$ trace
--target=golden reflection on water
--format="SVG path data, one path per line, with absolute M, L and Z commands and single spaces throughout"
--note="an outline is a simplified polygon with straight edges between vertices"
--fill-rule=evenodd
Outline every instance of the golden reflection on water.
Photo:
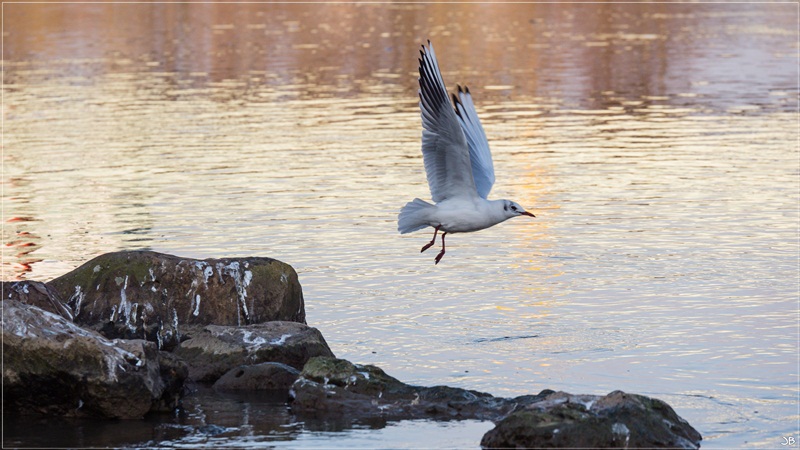
M 797 16 L 787 5 L 611 4 L 523 4 L 338 5 L 246 4 L 8 4 L 4 6 L 3 279 L 49 279 L 103 252 L 141 247 L 199 258 L 245 255 L 272 256 L 290 263 L 301 273 L 311 324 L 320 328 L 338 355 L 362 363 L 376 363 L 402 380 L 422 384 L 447 383 L 511 396 L 549 388 L 598 393 L 619 388 L 666 398 L 713 442 L 731 446 L 788 432 L 795 396 L 797 259 Z M 498 180 L 491 197 L 515 199 L 538 215 L 534 220 L 517 219 L 480 233 L 452 236 L 442 265 L 417 251 L 429 234 L 396 235 L 397 209 L 413 197 L 429 198 L 419 151 L 420 122 L 415 91 L 418 46 L 427 37 L 434 41 L 448 86 L 469 84 L 492 146 Z M 770 414 L 751 415 L 752 404 Z

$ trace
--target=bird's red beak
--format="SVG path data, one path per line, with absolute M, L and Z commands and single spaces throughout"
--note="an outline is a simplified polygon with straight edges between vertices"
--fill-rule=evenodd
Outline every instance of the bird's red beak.
M 522 215 L 526 215 L 532 217 L 536 217 L 535 215 L 529 212 L 526 211 L 521 213 Z

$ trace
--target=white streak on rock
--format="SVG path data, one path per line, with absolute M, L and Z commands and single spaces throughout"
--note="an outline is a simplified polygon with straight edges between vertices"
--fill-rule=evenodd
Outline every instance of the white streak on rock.
M 198 316 L 199 314 L 199 312 L 201 297 L 198 293 L 195 298 L 195 307 L 193 313 L 194 316 Z
M 245 331 L 242 338 L 243 342 L 247 344 L 251 347 L 261 346 L 267 342 L 264 338 L 259 336 L 254 338 L 250 337 L 254 334 L 250 331 Z
M 292 336 L 291 334 L 285 334 L 280 337 L 281 338 L 275 339 L 269 342 L 270 345 L 284 345 L 286 341 L 286 340 Z
M 127 302 L 126 290 L 128 283 L 128 276 L 126 275 L 124 280 L 124 284 L 120 292 L 119 316 L 124 317 L 125 321 L 130 327 L 131 321 L 131 305 Z
M 247 293 L 246 288 L 252 278 L 252 274 L 249 270 L 243 274 L 240 268 L 240 264 L 237 260 L 225 265 L 219 262 L 216 266 L 219 273 L 220 284 L 224 284 L 224 274 L 232 278 L 238 299 L 238 303 L 242 306 L 240 311 L 244 313 L 245 321 L 249 323 L 249 312 L 247 304 Z M 241 317 L 238 317 L 239 326 L 241 324 Z
M 79 315 L 81 310 L 81 304 L 85 296 L 82 292 L 80 286 L 76 285 L 75 288 L 75 292 L 70 298 L 67 303 L 75 302 L 74 313 L 75 317 Z
M 625 448 L 627 448 L 629 443 L 630 437 L 630 432 L 626 425 L 622 423 L 618 422 L 612 425 L 612 433 L 621 437 L 624 437 L 625 441 Z

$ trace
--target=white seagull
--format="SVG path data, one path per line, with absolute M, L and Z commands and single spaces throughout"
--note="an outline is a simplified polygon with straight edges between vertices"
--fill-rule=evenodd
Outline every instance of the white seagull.
M 438 231 L 442 230 L 442 248 L 434 260 L 437 265 L 445 253 L 445 235 L 449 233 L 473 232 L 493 226 L 510 218 L 522 215 L 536 217 L 511 200 L 487 200 L 495 179 L 492 159 L 486 136 L 475 110 L 469 89 L 458 86 L 458 95 L 453 94 L 451 103 L 440 72 L 432 44 L 428 40 L 428 47 L 422 46 L 419 71 L 419 88 L 420 105 L 423 128 L 422 139 L 422 150 L 427 179 L 435 205 L 417 198 L 403 206 L 398 219 L 398 231 L 402 234 L 413 232 L 430 226 L 435 228 L 433 239 L 422 248 L 421 253 L 434 245 Z

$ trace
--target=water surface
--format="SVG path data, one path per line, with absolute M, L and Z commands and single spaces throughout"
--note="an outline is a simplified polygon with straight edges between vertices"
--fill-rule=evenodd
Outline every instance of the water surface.
M 777 447 L 785 436 L 798 436 L 798 96 L 798 8 L 788 4 L 269 5 L 183 4 L 9 4 L 4 6 L 3 279 L 48 280 L 103 252 L 143 248 L 190 257 L 270 256 L 294 265 L 303 284 L 309 324 L 320 329 L 338 357 L 379 366 L 405 382 L 424 385 L 447 384 L 509 397 L 549 389 L 600 395 L 618 389 L 662 398 L 702 433 L 705 447 Z M 451 236 L 443 263 L 433 266 L 434 251 L 418 253 L 431 234 L 397 235 L 395 214 L 412 197 L 429 198 L 419 149 L 420 125 L 415 86 L 419 43 L 432 39 L 448 86 L 469 85 L 492 147 L 498 180 L 490 197 L 514 199 L 537 215 L 536 220 L 516 219 L 480 233 Z M 346 428 L 336 432 L 296 426 L 280 438 L 307 447 L 422 446 L 412 435 L 438 443 L 468 435 L 473 447 L 492 424 L 404 422 L 379 429 Z M 198 445 L 186 423 L 174 418 L 156 422 L 186 431 L 108 445 Z M 247 445 L 270 438 L 266 432 L 245 433 L 247 423 L 227 423 L 202 422 L 227 428 L 225 446 Z

